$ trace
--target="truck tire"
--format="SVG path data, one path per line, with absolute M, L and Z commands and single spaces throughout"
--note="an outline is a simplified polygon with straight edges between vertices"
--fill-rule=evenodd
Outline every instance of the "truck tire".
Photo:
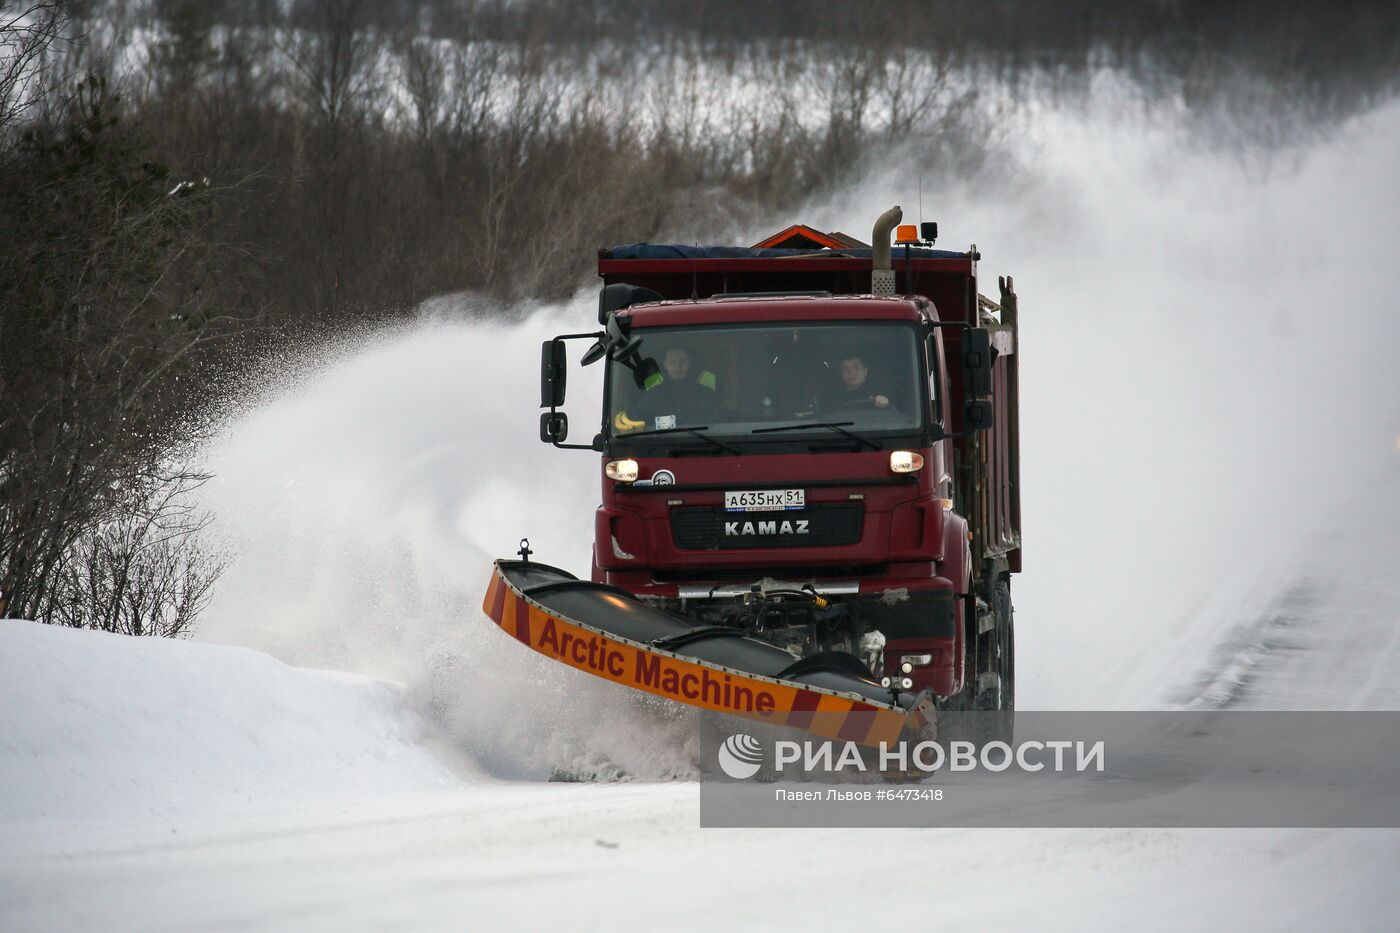
M 976 621 L 969 623 L 966 641 L 966 673 L 963 690 L 939 704 L 940 722 L 938 730 L 940 740 L 972 741 L 979 747 L 993 741 L 1011 742 L 1014 734 L 1015 682 L 1014 647 L 1014 611 L 1011 600 L 1009 580 L 1002 576 L 992 589 L 990 605 L 983 604 L 994 616 L 994 625 L 987 632 L 978 634 Z
M 973 739 L 979 746 L 992 741 L 1011 742 L 1014 734 L 1015 686 L 1014 643 L 1014 610 L 1010 595 L 1009 580 L 1002 576 L 996 583 L 992 595 L 993 628 L 978 637 L 976 656 L 977 663 L 972 708 L 979 715 L 973 716 L 974 732 Z
M 995 669 L 999 676 L 1001 697 L 997 709 L 1012 712 L 1015 708 L 1014 606 L 1011 599 L 1009 578 L 1001 577 L 994 588 L 994 610 L 996 617 L 996 662 Z

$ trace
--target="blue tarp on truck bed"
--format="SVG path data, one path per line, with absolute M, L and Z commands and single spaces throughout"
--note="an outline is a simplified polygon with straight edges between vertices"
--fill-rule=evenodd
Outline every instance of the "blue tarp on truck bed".
M 694 246 L 679 244 L 651 244 L 639 243 L 615 246 L 608 250 L 608 258 L 624 260 L 697 259 L 761 259 L 803 257 L 842 258 L 870 258 L 872 250 L 868 248 L 856 248 L 836 250 L 821 249 L 755 248 L 720 246 Z M 915 258 L 965 259 L 967 253 L 921 247 L 909 248 L 910 255 Z M 903 259 L 906 247 L 895 245 L 891 250 L 892 259 Z

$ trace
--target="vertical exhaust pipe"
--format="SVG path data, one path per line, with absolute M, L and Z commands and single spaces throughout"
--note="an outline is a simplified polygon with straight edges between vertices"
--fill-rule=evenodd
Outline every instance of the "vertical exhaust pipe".
M 880 215 L 874 225 L 872 236 L 872 294 L 879 296 L 892 296 L 896 294 L 896 281 L 891 262 L 891 234 L 902 218 L 902 210 L 898 205 Z

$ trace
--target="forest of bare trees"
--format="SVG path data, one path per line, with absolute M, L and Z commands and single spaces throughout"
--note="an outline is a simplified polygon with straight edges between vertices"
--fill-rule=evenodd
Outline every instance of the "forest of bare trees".
M 875 158 L 915 146 L 929 172 L 975 178 L 1001 146 L 999 113 L 1016 94 L 1074 86 L 1102 67 L 1130 75 L 1145 96 L 1173 95 L 1210 119 L 1243 98 L 1252 135 L 1264 145 L 1281 145 L 1297 129 L 1359 112 L 1396 89 L 1395 15 L 1382 3 L 1360 3 L 1343 24 L 1309 4 L 1091 3 L 1008 2 L 802 6 L 769 2 L 492 2 L 488 0 L 154 0 L 144 3 L 0 2 L 0 608 L 0 614 L 138 633 L 188 632 L 222 562 L 197 542 L 207 517 L 190 512 L 182 495 L 205 479 L 190 461 L 237 371 L 284 344 L 404 316 L 433 295 L 474 291 L 509 314 L 526 299 L 560 299 L 586 282 L 595 247 L 636 240 L 719 238 L 844 186 Z
M 98 625 L 117 631 L 174 633 L 198 613 L 217 562 L 195 557 L 193 535 L 203 520 L 174 501 L 203 478 L 183 465 L 182 455 L 200 434 L 200 365 L 230 328 L 215 291 L 201 286 L 223 257 L 211 210 L 211 185 L 183 183 L 149 156 L 103 76 L 55 74 L 45 60 L 63 41 L 70 24 L 59 5 L 36 5 L 3 20 L 7 65 L 0 95 L 0 216 L 5 218 L 0 249 L 0 339 L 4 360 L 0 370 L 0 606 L 8 615 Z M 93 585 L 102 567 L 102 619 L 96 617 Z

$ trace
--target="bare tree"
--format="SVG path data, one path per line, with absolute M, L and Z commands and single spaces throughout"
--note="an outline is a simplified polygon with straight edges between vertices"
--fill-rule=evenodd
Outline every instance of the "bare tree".
M 364 153 L 354 138 L 379 101 L 376 67 L 379 49 L 366 24 L 366 5 L 359 0 L 305 0 L 296 7 L 283 49 L 295 72 L 292 89 L 302 103 L 301 112 L 309 118 L 293 170 L 299 177 L 298 189 L 308 208 L 303 235 L 324 243 L 321 267 L 313 272 L 323 307 L 331 315 L 342 306 L 345 280 L 354 268 L 347 239 L 350 206 L 366 183 L 358 157 Z
M 214 584 L 226 566 L 227 556 L 207 546 L 201 537 L 211 518 L 189 503 L 190 494 L 205 480 L 204 476 L 176 467 L 148 490 L 135 490 L 121 511 L 79 537 L 60 563 L 44 620 L 65 626 L 92 628 L 127 635 L 177 637 L 187 635 L 211 596 Z
M 64 34 L 68 21 L 64 6 L 58 2 L 15 3 L 10 0 L 0 0 L 0 145 L 9 146 L 15 142 L 15 131 L 35 106 L 43 102 L 51 90 L 51 77 L 46 66 L 46 59 Z
M 202 184 L 175 180 L 164 167 L 150 161 L 120 127 L 118 104 L 101 78 L 88 78 L 64 100 L 60 121 L 31 124 L 0 178 L 0 214 L 9 220 L 0 233 L 0 443 L 0 601 L 7 616 L 41 617 L 57 585 L 56 572 L 80 537 L 121 511 L 131 492 L 164 475 L 165 452 L 199 434 L 202 398 L 197 377 L 202 357 L 229 332 L 211 293 L 199 287 L 202 259 L 207 252 L 208 192 Z
M 299 80 L 296 86 L 309 112 L 326 132 L 331 159 L 336 157 L 343 132 L 362 118 L 375 98 L 375 66 L 378 56 L 378 47 L 366 24 L 365 5 L 359 0 L 306 0 L 297 7 L 293 22 L 294 30 L 286 41 L 286 51 Z

